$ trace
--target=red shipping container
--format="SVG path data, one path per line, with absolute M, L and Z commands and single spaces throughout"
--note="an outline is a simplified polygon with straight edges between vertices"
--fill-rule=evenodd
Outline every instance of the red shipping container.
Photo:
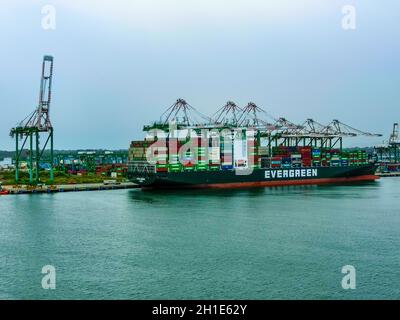
M 190 162 L 188 162 L 183 165 L 186 167 L 193 167 L 194 165 L 194 163 Z

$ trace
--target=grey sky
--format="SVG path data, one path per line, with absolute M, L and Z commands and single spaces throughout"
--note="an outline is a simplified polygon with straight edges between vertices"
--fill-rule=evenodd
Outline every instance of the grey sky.
M 60 149 L 97 148 L 127 148 L 130 140 L 141 138 L 142 125 L 156 118 L 179 97 L 185 98 L 190 104 L 206 114 L 211 114 L 229 99 L 242 106 L 251 100 L 275 116 L 282 116 L 299 123 L 310 117 L 324 123 L 337 118 L 358 128 L 383 133 L 386 140 L 394 121 L 399 121 L 400 81 L 400 21 L 398 15 L 400 4 L 392 0 L 372 1 L 330 0 L 262 0 L 172 0 L 102 1 L 96 0 L 34 1 L 8 0 L 0 4 L 0 30 L 2 42 L 0 53 L 0 97 L 1 101 L 0 126 L 0 149 L 13 149 L 13 142 L 8 135 L 9 129 L 33 110 L 37 105 L 41 61 L 44 54 L 51 54 L 56 58 L 51 116 L 55 130 L 55 148 Z M 356 30 L 346 31 L 341 28 L 342 8 L 346 4 L 354 5 L 357 11 Z M 52 4 L 56 9 L 56 30 L 44 30 L 41 25 L 43 5 Z M 383 138 L 350 140 L 349 144 L 379 144 Z

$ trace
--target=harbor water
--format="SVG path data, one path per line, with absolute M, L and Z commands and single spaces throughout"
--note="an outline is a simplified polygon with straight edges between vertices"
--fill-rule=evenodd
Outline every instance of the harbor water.
M 237 190 L 159 191 L 123 190 L 0 196 L 0 299 L 398 299 L 400 295 L 400 178 L 384 178 L 376 182 L 349 185 L 319 186 L 299 186 Z M 47 265 L 54 265 L 56 272 L 56 289 L 42 289 L 42 268 Z M 356 289 L 342 289 L 342 266 L 353 265 L 356 271 Z

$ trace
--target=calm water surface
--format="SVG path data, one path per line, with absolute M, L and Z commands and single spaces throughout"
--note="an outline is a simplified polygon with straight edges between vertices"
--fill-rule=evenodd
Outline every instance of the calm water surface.
M 400 178 L 384 178 L 380 182 L 345 186 L 306 186 L 224 191 L 218 190 L 167 192 L 143 192 L 139 190 L 128 190 L 9 196 L 0 196 L 0 299 L 7 299 L 270 299 L 335 299 L 400 298 Z M 343 290 L 341 286 L 343 265 L 353 265 L 357 271 L 357 290 Z M 45 290 L 41 288 L 42 266 L 51 264 L 56 267 L 56 290 Z

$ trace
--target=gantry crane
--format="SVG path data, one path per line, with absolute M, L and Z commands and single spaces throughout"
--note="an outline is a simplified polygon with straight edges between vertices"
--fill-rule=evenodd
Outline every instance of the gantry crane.
M 160 116 L 160 120 L 150 125 L 145 125 L 143 129 L 145 131 L 158 130 L 163 130 L 169 133 L 170 125 L 174 125 L 178 129 L 198 129 L 203 128 L 210 125 L 212 122 L 211 118 L 202 114 L 188 103 L 184 99 L 180 98 L 172 105 Z
M 238 107 L 234 102 L 229 101 L 210 118 L 202 114 L 182 99 L 178 99 L 175 103 L 166 110 L 162 115 L 159 122 L 144 127 L 144 131 L 149 131 L 153 129 L 162 129 L 168 131 L 170 123 L 176 124 L 176 129 L 192 129 L 198 134 L 202 135 L 201 131 L 204 129 L 211 129 L 222 130 L 229 129 L 232 138 L 235 131 L 240 130 L 252 131 L 254 136 L 260 142 L 261 138 L 267 138 L 266 146 L 271 152 L 272 146 L 285 146 L 289 147 L 308 146 L 324 148 L 333 148 L 336 146 L 342 150 L 343 145 L 342 141 L 344 137 L 353 137 L 361 135 L 372 137 L 378 137 L 383 135 L 361 131 L 343 123 L 336 119 L 332 121 L 326 126 L 312 119 L 308 119 L 300 125 L 292 122 L 282 117 L 276 118 L 252 102 L 250 102 L 243 108 Z
M 392 145 L 400 145 L 399 134 L 399 127 L 398 123 L 394 123 L 393 128 L 393 130 L 389 140 L 389 144 Z
M 52 88 L 53 66 L 54 58 L 46 54 L 43 59 L 40 86 L 39 100 L 37 108 L 33 112 L 10 131 L 10 136 L 16 139 L 15 150 L 15 181 L 19 183 L 19 171 L 21 155 L 28 140 L 29 140 L 29 179 L 31 184 L 40 183 L 40 163 L 43 157 L 43 153 L 50 142 L 50 181 L 54 182 L 54 173 L 53 169 L 54 163 L 53 144 L 54 130 L 50 118 L 50 111 Z M 47 135 L 43 149 L 40 145 L 40 139 L 41 135 Z M 19 144 L 20 140 L 23 141 L 21 147 Z
M 243 110 L 232 101 L 228 101 L 223 107 L 218 110 L 217 111 L 212 117 L 213 118 L 216 125 L 220 125 L 233 127 L 237 127 L 239 123 L 239 117 L 240 117 Z
M 399 127 L 398 123 L 394 123 L 392 132 L 390 135 L 389 140 L 382 145 L 375 147 L 375 153 L 379 162 L 384 166 L 388 163 L 400 164 L 400 148 L 399 131 Z
M 210 118 L 202 114 L 188 103 L 184 99 L 180 98 L 170 107 L 161 115 L 160 122 L 166 125 L 172 122 L 186 126 L 192 126 L 205 124 L 210 122 L 211 120 Z

